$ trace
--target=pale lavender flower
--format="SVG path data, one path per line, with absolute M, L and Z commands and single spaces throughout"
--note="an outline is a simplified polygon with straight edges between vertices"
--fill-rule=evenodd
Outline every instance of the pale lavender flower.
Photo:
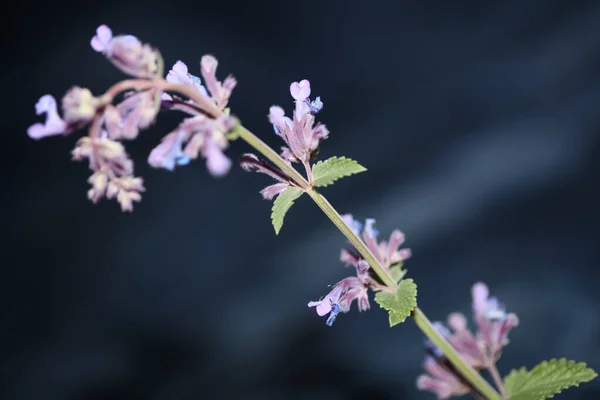
M 268 119 L 273 126 L 276 134 L 282 138 L 287 146 L 282 148 L 282 157 L 290 162 L 300 162 L 306 164 L 316 156 L 320 142 L 328 137 L 329 132 L 324 125 L 320 125 L 314 126 L 314 114 L 321 110 L 323 104 L 318 97 L 313 103 L 308 98 L 311 92 L 309 80 L 303 80 L 299 82 L 293 82 L 290 87 L 290 92 L 295 101 L 295 110 L 293 114 L 293 118 L 286 117 L 283 109 L 278 106 L 272 106 L 269 111 Z
M 180 132 L 173 132 L 165 136 L 162 140 L 161 144 L 154 148 L 149 155 L 148 162 L 151 166 L 158 168 L 163 168 L 172 171 L 176 165 L 187 165 L 190 161 L 189 157 L 184 154 L 182 148 L 183 140 L 185 136 L 184 132 L 178 131 Z
M 370 307 L 368 295 L 368 290 L 371 279 L 368 273 L 369 267 L 367 261 L 361 260 L 356 267 L 358 276 L 345 278 L 333 286 L 331 292 L 319 301 L 312 301 L 308 303 L 308 307 L 316 307 L 316 311 L 319 316 L 330 314 L 326 324 L 330 327 L 339 312 L 345 313 L 349 311 L 353 301 L 357 301 L 359 311 L 367 311 Z
M 204 96 L 209 97 L 209 95 L 205 87 L 201 83 L 200 78 L 189 73 L 187 65 L 181 61 L 177 61 L 173 66 L 166 76 L 166 80 L 171 83 L 178 84 L 182 84 L 193 88 L 200 94 Z
M 474 319 L 478 327 L 477 338 L 486 349 L 486 354 L 491 360 L 495 360 L 499 357 L 504 346 L 509 343 L 508 336 L 509 332 L 519 324 L 518 317 L 512 313 L 506 313 L 504 305 L 498 302 L 497 298 L 493 297 L 489 297 L 489 289 L 484 283 L 479 282 L 473 285 L 472 291 Z
M 101 52 L 108 51 L 110 43 L 112 39 L 112 31 L 107 25 L 102 25 L 97 28 L 95 36 L 91 38 L 91 47 L 97 52 Z
M 206 161 L 207 168 L 212 175 L 218 177 L 224 176 L 231 169 L 232 161 L 224 155 L 223 150 L 213 136 L 209 136 L 204 138 L 206 142 L 202 148 L 202 154 Z
M 366 219 L 364 226 L 354 219 L 351 214 L 345 214 L 341 217 L 357 235 L 361 235 L 363 240 L 369 249 L 387 271 L 393 265 L 406 260 L 411 256 L 411 249 L 399 249 L 405 240 L 404 234 L 398 230 L 394 230 L 390 236 L 389 240 L 378 242 L 377 238 L 379 233 L 374 227 L 375 223 L 375 219 Z M 351 251 L 343 250 L 340 259 L 348 265 L 354 265 L 358 257 Z
M 216 58 L 210 55 L 204 55 L 201 60 L 201 73 L 207 88 L 212 96 L 212 99 L 220 110 L 224 110 L 227 105 L 233 89 L 238 83 L 232 75 L 227 76 L 222 84 L 216 77 L 216 71 L 218 64 L 218 62 Z
M 57 109 L 57 104 L 55 98 L 47 93 L 39 99 L 35 106 L 37 116 L 46 113 L 46 120 L 44 124 L 40 123 L 33 124 L 29 127 L 27 132 L 29 137 L 37 140 L 48 136 L 52 136 L 67 133 L 68 127 L 67 123 L 59 116 Z
M 100 25 L 96 31 L 96 35 L 92 38 L 90 43 L 92 48 L 97 52 L 102 53 L 118 68 L 130 75 L 141 78 L 151 78 L 157 74 L 159 58 L 156 52 L 149 46 L 140 42 L 136 37 L 131 35 L 113 36 L 112 30 L 107 25 Z
M 94 172 L 87 181 L 93 186 L 88 192 L 88 198 L 95 203 L 104 197 L 111 198 L 116 197 L 123 211 L 133 211 L 133 202 L 141 201 L 141 194 L 145 189 L 141 178 L 133 176 L 133 163 L 129 158 L 121 143 L 109 139 L 107 133 L 103 131 L 100 138 L 83 137 L 77 143 L 72 153 L 74 160 L 88 159 L 90 168 Z
M 147 91 L 132 93 L 134 92 L 127 93 L 121 103 L 117 104 L 116 108 L 120 116 L 121 120 L 119 123 L 113 126 L 114 131 L 112 132 L 108 129 L 111 137 L 122 139 L 135 139 L 139 133 L 141 129 L 147 129 L 156 119 L 160 106 L 160 102 L 157 98 L 157 92 L 153 90 L 145 90 Z
M 420 375 L 417 380 L 417 386 L 419 390 L 426 390 L 435 393 L 438 399 L 447 399 L 453 396 L 460 396 L 471 392 L 471 388 L 462 382 L 457 375 L 453 371 L 433 357 L 428 356 L 423 364 L 426 374 Z
M 476 369 L 489 368 L 501 355 L 502 348 L 508 344 L 507 334 L 510 330 L 518 325 L 518 317 L 514 314 L 506 314 L 504 307 L 496 298 L 490 298 L 488 287 L 484 284 L 479 282 L 472 286 L 473 307 L 474 319 L 478 329 L 474 335 L 468 327 L 467 317 L 460 313 L 451 313 L 448 318 L 448 325 L 451 330 L 439 322 L 433 323 L 436 330 L 442 334 L 469 365 Z M 458 372 L 453 368 L 439 348 L 426 339 L 428 354 L 428 360 L 434 360 L 441 367 L 445 368 L 445 373 L 439 377 L 424 375 L 418 378 L 417 385 L 420 389 L 434 391 L 440 399 L 460 394 L 461 385 L 455 385 L 458 381 L 465 388 L 466 382 Z M 431 361 L 426 361 L 427 365 L 432 366 Z
M 448 340 L 452 345 L 471 366 L 477 368 L 485 367 L 488 363 L 488 362 L 483 344 L 478 340 L 468 327 L 467 320 L 463 314 L 459 313 L 451 313 L 448 318 L 448 326 L 452 329 L 452 333 L 447 336 Z
M 228 172 L 231 166 L 231 162 L 222 152 L 229 146 L 225 136 L 233 127 L 235 123 L 234 118 L 226 116 L 214 119 L 201 115 L 184 119 L 177 129 L 166 136 L 160 144 L 150 154 L 148 161 L 150 165 L 156 168 L 164 168 L 172 171 L 176 165 L 187 165 L 191 159 L 195 159 L 200 155 L 206 159 L 207 170 L 214 176 L 222 176 Z

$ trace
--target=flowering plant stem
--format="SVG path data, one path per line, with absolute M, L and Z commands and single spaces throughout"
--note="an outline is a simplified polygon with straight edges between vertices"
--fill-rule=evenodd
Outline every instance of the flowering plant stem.
M 304 188 L 306 192 L 344 235 L 369 264 L 373 270 L 385 285 L 391 288 L 396 288 L 397 284 L 355 232 L 345 223 L 340 215 L 324 196 L 309 186 L 305 179 L 293 168 L 286 163 L 280 156 L 261 140 L 245 128 L 239 127 L 239 136 L 251 146 L 289 175 L 299 185 Z M 413 310 L 412 315 L 417 325 L 422 331 L 435 345 L 441 349 L 448 359 L 473 386 L 478 392 L 482 394 L 489 400 L 498 400 L 502 398 L 496 391 L 478 372 L 468 365 L 446 339 L 436 330 L 431 322 L 418 307 Z
M 239 125 L 234 128 L 234 133 L 288 175 L 303 191 L 307 193 L 343 234 L 362 256 L 382 282 L 390 289 L 396 289 L 398 285 L 360 238 L 346 223 L 332 205 L 295 169 L 270 147 L 245 127 Z M 440 348 L 451 363 L 478 392 L 489 400 L 498 400 L 502 398 L 490 384 L 462 358 L 452 346 L 434 327 L 430 321 L 418 307 L 413 310 L 412 315 L 417 325 L 422 331 L 436 346 Z M 223 113 L 208 99 L 184 85 L 170 83 L 160 78 L 156 78 L 151 80 L 139 79 L 126 80 L 111 87 L 101 98 L 105 104 L 111 102 L 117 94 L 128 89 L 145 90 L 152 88 L 163 91 L 177 92 L 195 101 L 203 111 L 215 117 L 220 117 Z

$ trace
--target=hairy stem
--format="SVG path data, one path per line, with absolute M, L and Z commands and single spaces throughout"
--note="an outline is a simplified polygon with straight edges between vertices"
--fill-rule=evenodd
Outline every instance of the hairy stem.
M 506 391 L 503 384 L 502 379 L 499 373 L 495 362 L 491 361 L 487 367 L 488 370 L 496 386 L 503 397 L 506 397 L 507 395 Z
M 311 186 L 301 174 L 284 160 L 281 156 L 245 127 L 240 125 L 235 128 L 239 137 L 288 175 L 294 182 L 306 192 L 344 235 L 362 256 L 385 285 L 392 289 L 398 286 L 385 268 L 381 265 L 362 240 L 343 220 L 340 215 L 330 203 L 318 192 Z M 415 308 L 412 313 L 415 322 L 422 331 L 436 346 L 440 348 L 449 360 L 477 390 L 489 400 L 501 400 L 500 396 L 489 383 L 482 378 L 471 366 L 467 364 L 446 339 L 437 331 L 429 320 L 419 308 Z M 101 99 L 107 102 L 112 101 L 117 94 L 125 90 L 145 90 L 153 87 L 159 90 L 175 92 L 194 100 L 203 111 L 214 117 L 219 117 L 224 114 L 211 100 L 189 86 L 170 83 L 160 78 L 151 80 L 137 79 L 127 80 L 116 84 L 107 91 Z

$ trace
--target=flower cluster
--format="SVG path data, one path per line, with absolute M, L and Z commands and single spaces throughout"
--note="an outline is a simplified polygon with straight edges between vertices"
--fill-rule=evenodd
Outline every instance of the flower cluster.
M 287 146 L 282 147 L 282 157 L 290 162 L 300 162 L 306 165 L 308 162 L 316 157 L 320 141 L 327 139 L 329 132 L 325 126 L 321 124 L 314 125 L 315 121 L 314 114 L 318 113 L 324 105 L 318 96 L 314 101 L 310 101 L 309 97 L 311 93 L 310 82 L 306 79 L 299 82 L 293 82 L 290 87 L 290 92 L 295 101 L 295 108 L 292 119 L 286 116 L 284 110 L 278 106 L 271 106 L 269 114 L 269 121 L 273 125 L 275 133 L 282 138 Z
M 309 184 L 312 179 L 309 162 L 313 160 L 318 153 L 318 147 L 320 142 L 328 137 L 329 132 L 323 123 L 315 125 L 314 115 L 324 108 L 319 96 L 313 101 L 309 100 L 311 90 L 309 81 L 305 79 L 298 82 L 293 82 L 290 86 L 290 93 L 294 99 L 296 107 L 292 119 L 286 116 L 284 110 L 278 106 L 271 106 L 268 117 L 276 134 L 281 137 L 287 146 L 283 146 L 281 155 L 287 163 L 301 162 L 309 175 Z M 286 173 L 264 161 L 252 154 L 244 154 L 240 160 L 242 168 L 248 171 L 263 173 L 272 177 L 278 182 L 266 187 L 260 192 L 266 200 L 271 200 L 291 186 L 297 186 L 294 182 Z
M 62 99 L 62 118 L 59 114 L 55 98 L 47 94 L 42 96 L 35 105 L 37 115 L 47 114 L 45 123 L 36 123 L 28 128 L 28 135 L 34 139 L 71 133 L 89 124 L 89 135 L 79 140 L 72 154 L 75 160 L 88 159 L 92 174 L 88 181 L 93 186 L 88 192 L 89 199 L 96 202 L 104 197 L 117 199 L 124 211 L 132 211 L 134 201 L 139 201 L 144 188 L 142 179 L 134 176 L 133 165 L 120 141 L 135 139 L 141 130 L 148 128 L 155 120 L 160 109 L 184 111 L 190 115 L 151 152 L 148 161 L 151 166 L 173 170 L 176 165 L 185 165 L 200 155 L 206 159 L 208 169 L 214 176 L 222 176 L 230 170 L 231 162 L 222 152 L 229 145 L 225 135 L 235 126 L 235 120 L 225 108 L 237 81 L 230 75 L 222 83 L 216 79 L 217 60 L 209 55 L 203 56 L 200 65 L 206 89 L 201 83 L 199 78 L 188 73 L 187 66 L 179 60 L 164 80 L 162 76 L 162 58 L 158 52 L 131 35 L 113 36 L 112 30 L 105 25 L 100 25 L 91 41 L 92 48 L 97 52 L 104 54 L 112 64 L 135 79 L 118 83 L 101 96 L 96 97 L 86 88 L 72 87 Z M 184 91 L 189 100 L 166 94 L 163 90 Z M 111 104 L 119 92 L 125 92 L 121 101 L 115 105 Z
M 308 303 L 308 307 L 315 307 L 319 316 L 329 315 L 326 322 L 330 327 L 340 312 L 344 313 L 348 312 L 353 301 L 357 301 L 359 311 L 367 311 L 370 307 L 368 289 L 381 290 L 386 288 L 375 281 L 369 274 L 370 268 L 369 264 L 352 250 L 342 249 L 340 260 L 348 266 L 354 266 L 356 270 L 356 276 L 348 277 L 343 279 L 334 285 L 329 293 L 318 301 L 312 301 Z M 396 229 L 391 235 L 389 241 L 377 241 L 378 232 L 374 228 L 375 219 L 367 219 L 364 227 L 349 214 L 342 216 L 344 220 L 358 235 L 362 234 L 363 239 L 387 271 L 392 265 L 397 265 L 410 257 L 410 249 L 399 249 L 404 241 L 404 235 Z
M 97 52 L 102 53 L 118 68 L 129 75 L 141 78 L 151 78 L 161 74 L 161 61 L 159 53 L 146 44 L 142 44 L 136 36 L 128 35 L 113 36 L 112 30 L 107 25 L 102 25 L 97 28 L 96 35 L 92 38 L 90 43 L 92 48 Z
M 464 360 L 476 369 L 491 368 L 500 357 L 503 348 L 509 343 L 508 336 L 509 332 L 518 325 L 519 321 L 516 315 L 512 313 L 506 313 L 505 308 L 495 297 L 490 297 L 488 287 L 483 283 L 479 282 L 472 287 L 473 311 L 473 318 L 478 330 L 474 333 L 468 328 L 467 319 L 462 313 L 453 313 L 449 315 L 447 322 L 450 329 L 440 322 L 435 323 L 436 328 L 460 354 Z M 433 391 L 439 399 L 443 399 L 468 393 L 473 390 L 459 373 L 451 367 L 441 351 L 427 340 L 428 355 L 424 364 L 427 374 L 421 375 L 416 382 L 419 389 Z
M 204 105 L 192 99 L 187 101 L 163 92 L 162 97 L 163 107 L 182 111 L 192 115 L 184 120 L 175 130 L 164 137 L 160 145 L 153 149 L 148 159 L 150 166 L 173 170 L 176 165 L 187 165 L 191 159 L 196 159 L 200 154 L 205 158 L 208 170 L 214 176 L 223 176 L 230 170 L 231 162 L 222 152 L 229 146 L 225 135 L 235 126 L 235 118 L 223 114 L 218 117 L 211 117 L 202 112 Z M 201 61 L 201 72 L 208 90 L 202 85 L 200 78 L 189 73 L 187 65 L 179 60 L 168 73 L 166 78 L 167 82 L 187 86 L 201 99 L 212 102 L 220 112 L 224 111 L 236 82 L 232 76 L 228 76 L 222 84 L 216 77 L 217 60 L 209 55 L 204 55 Z
M 399 230 L 394 230 L 391 234 L 388 241 L 384 240 L 380 242 L 376 241 L 379 233 L 374 227 L 375 219 L 366 219 L 364 226 L 359 222 L 353 219 L 352 214 L 346 214 L 341 216 L 345 221 L 357 235 L 361 236 L 364 242 L 385 270 L 389 271 L 391 267 L 400 263 L 411 257 L 411 249 L 399 249 L 405 241 L 405 235 Z M 356 252 L 349 250 L 343 249 L 339 258 L 348 265 L 355 265 L 359 257 Z

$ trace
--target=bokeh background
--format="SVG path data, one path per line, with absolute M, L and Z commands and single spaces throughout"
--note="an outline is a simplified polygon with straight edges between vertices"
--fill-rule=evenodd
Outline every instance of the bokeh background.
M 212 52 L 220 59 L 220 77 L 233 72 L 239 82 L 232 99 L 233 113 L 271 145 L 281 145 L 265 118 L 272 103 L 292 109 L 288 83 L 308 77 L 326 105 L 319 118 L 332 132 L 322 147 L 321 158 L 344 155 L 358 160 L 370 170 L 323 191 L 340 211 L 377 219 L 382 234 L 402 228 L 414 255 L 406 266 L 420 288 L 419 306 L 433 319 L 443 320 L 450 311 L 470 312 L 470 285 L 482 279 L 522 320 L 498 366 L 505 375 L 512 366 L 532 366 L 543 359 L 566 356 L 600 368 L 599 222 L 600 60 L 600 2 L 587 1 L 533 0 L 509 1 L 245 1 L 241 2 L 161 1 L 48 2 L 21 0 L 4 7 L 1 74 L 2 132 L 0 223 L 2 227 L 0 295 L 2 399 L 433 399 L 433 395 L 416 391 L 415 382 L 424 354 L 421 334 L 412 321 L 390 330 L 385 312 L 372 302 L 371 312 L 342 314 L 331 329 L 306 304 L 349 273 L 337 259 L 346 240 L 307 198 L 300 199 L 288 214 L 282 233 L 275 237 L 269 219 L 270 205 L 257 194 L 270 180 L 235 167 L 224 180 L 209 177 L 201 161 L 173 172 L 153 170 L 144 163 L 151 148 L 176 125 L 181 115 L 167 114 L 128 147 L 148 190 L 133 214 L 122 214 L 114 201 L 93 205 L 86 200 L 88 166 L 69 161 L 76 137 L 29 140 L 25 128 L 36 121 L 33 104 L 45 92 L 60 97 L 74 83 L 100 93 L 123 75 L 89 48 L 96 27 L 105 22 L 117 33 L 131 33 L 160 48 L 168 66 L 181 59 L 198 73 L 200 56 Z M 575 400 L 600 398 L 599 380 L 557 397 Z M 236 142 L 227 153 L 236 160 L 248 147 Z

